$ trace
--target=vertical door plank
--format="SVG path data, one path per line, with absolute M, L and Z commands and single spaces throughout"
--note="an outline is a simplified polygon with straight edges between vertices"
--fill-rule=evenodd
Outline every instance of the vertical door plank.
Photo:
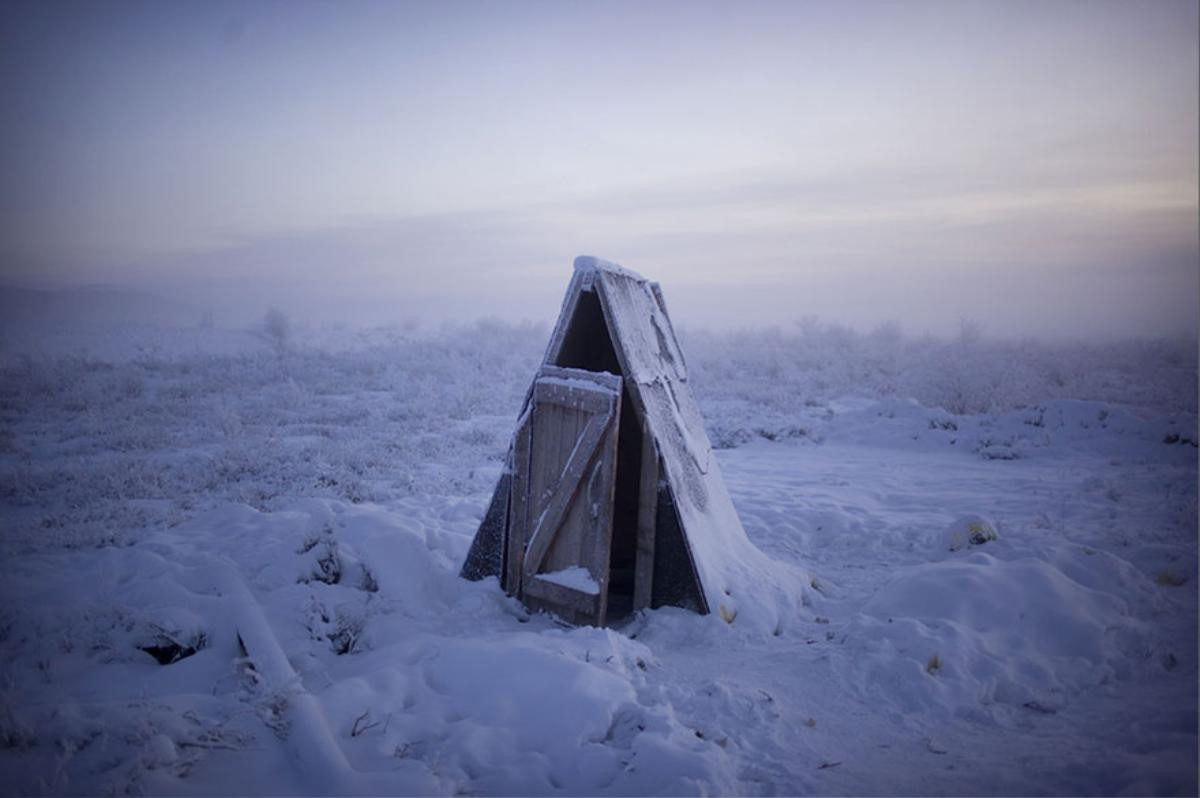
M 613 524 L 615 509 L 615 493 L 620 395 L 618 395 L 614 415 L 608 429 L 606 440 L 601 446 L 596 465 L 596 478 L 590 482 L 587 500 L 587 507 L 583 508 L 589 517 L 589 526 L 593 534 L 589 567 L 600 586 L 597 616 L 593 622 L 597 625 L 604 625 L 607 620 L 607 610 Z

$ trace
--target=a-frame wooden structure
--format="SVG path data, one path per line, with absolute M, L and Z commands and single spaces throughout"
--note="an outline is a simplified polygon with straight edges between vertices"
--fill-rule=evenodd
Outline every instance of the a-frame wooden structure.
M 503 588 L 532 608 L 552 611 L 571 623 L 603 625 L 642 608 L 675 605 L 703 613 L 719 611 L 729 621 L 736 612 L 731 590 L 740 560 L 763 555 L 748 542 L 725 488 L 688 384 L 686 367 L 658 285 L 620 267 L 591 257 L 576 258 L 575 270 L 542 365 L 527 396 L 501 478 L 463 566 L 461 576 L 475 580 L 497 575 Z

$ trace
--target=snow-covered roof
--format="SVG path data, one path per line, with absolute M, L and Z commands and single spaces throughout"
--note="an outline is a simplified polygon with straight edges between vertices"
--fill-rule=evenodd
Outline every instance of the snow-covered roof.
M 587 272 L 592 271 L 613 273 L 638 282 L 647 282 L 646 278 L 635 272 L 612 262 L 593 256 L 582 255 L 575 258 L 573 265 L 575 272 Z

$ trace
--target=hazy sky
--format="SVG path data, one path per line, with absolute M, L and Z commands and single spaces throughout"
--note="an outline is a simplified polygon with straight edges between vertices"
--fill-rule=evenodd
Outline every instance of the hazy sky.
M 1199 296 L 1197 2 L 784 2 L 187 3 L 5 2 L 0 7 L 2 278 L 20 285 L 122 284 L 181 294 L 206 306 L 258 313 L 269 303 L 321 318 L 553 317 L 574 255 L 588 252 L 618 261 L 661 281 L 678 322 L 691 325 L 789 322 L 810 314 L 866 326 L 891 318 L 912 331 L 949 329 L 967 316 L 993 333 L 1086 335 L 1195 331 Z

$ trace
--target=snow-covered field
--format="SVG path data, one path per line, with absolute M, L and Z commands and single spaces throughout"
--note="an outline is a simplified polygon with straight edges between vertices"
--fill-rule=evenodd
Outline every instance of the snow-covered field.
M 0 653 L 0 790 L 17 794 L 694 794 L 1194 794 L 1197 789 L 1197 453 L 1195 341 L 1057 345 L 988 342 L 967 325 L 955 341 L 905 338 L 888 326 L 864 335 L 808 321 L 789 331 L 681 334 L 698 400 L 746 531 L 762 550 L 811 574 L 804 613 L 766 631 L 669 608 L 648 612 L 619 629 L 565 628 L 547 616 L 529 616 L 492 581 L 468 583 L 456 575 L 499 473 L 516 414 L 549 332 L 491 322 L 447 329 L 291 329 L 280 318 L 260 332 L 132 327 L 98 330 L 8 331 L 0 342 Z

